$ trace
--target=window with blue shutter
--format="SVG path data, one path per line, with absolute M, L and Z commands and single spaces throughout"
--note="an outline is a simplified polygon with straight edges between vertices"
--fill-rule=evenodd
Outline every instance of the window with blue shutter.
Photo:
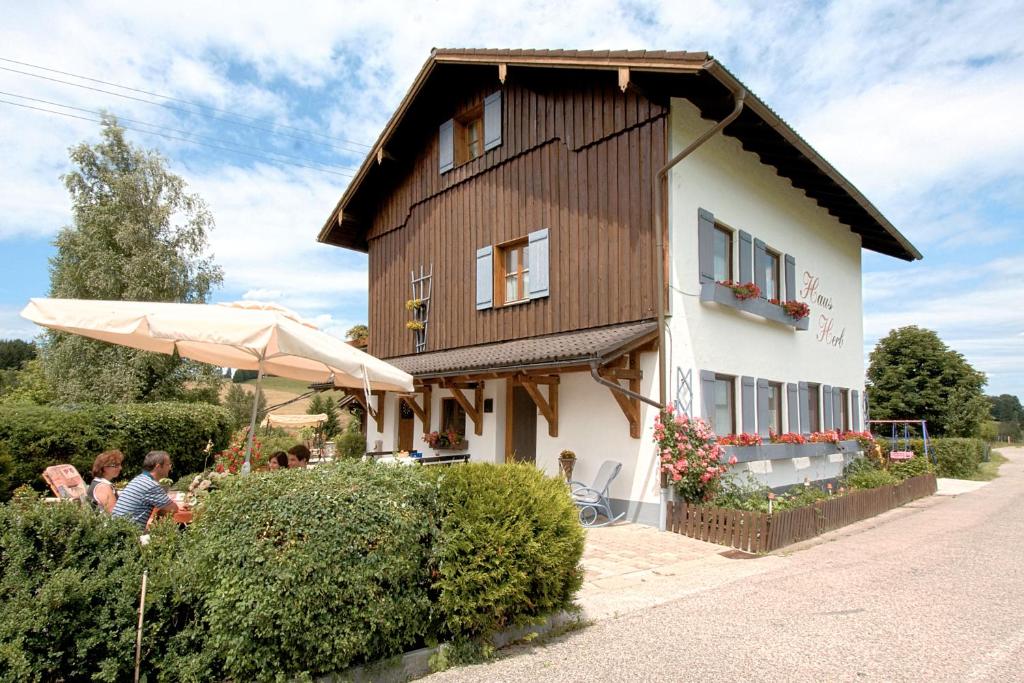
M 502 144 L 502 95 L 501 91 L 497 91 L 486 97 L 484 101 L 483 129 L 484 131 L 484 152 L 493 149 Z
M 797 299 L 795 257 L 789 254 L 785 254 L 785 300 L 789 301 Z
M 757 405 L 757 433 L 764 437 L 769 436 L 769 429 L 774 427 L 769 412 L 769 382 L 765 379 L 757 379 L 757 393 L 756 397 Z
M 698 244 L 699 278 L 700 283 L 714 282 L 714 217 L 712 213 L 704 209 L 698 209 Z
M 855 431 L 861 431 L 860 420 L 860 403 L 859 392 L 856 390 L 851 390 L 851 429 Z
M 811 408 L 811 402 L 812 400 L 810 386 L 808 382 L 798 382 L 799 402 L 799 418 L 801 433 L 806 434 L 816 430 L 811 424 L 810 420 Z
M 792 433 L 800 433 L 800 422 L 799 395 L 798 386 L 793 383 L 787 383 L 787 402 L 788 424 L 788 431 Z
M 832 387 L 828 385 L 821 386 L 822 414 L 824 427 L 823 430 L 828 431 L 833 429 L 833 409 L 832 402 L 833 396 Z
M 753 377 L 745 376 L 741 380 L 742 422 L 742 432 L 747 433 L 752 433 L 756 431 L 756 413 L 755 380 Z
M 754 282 L 763 294 L 766 289 L 766 268 L 767 256 L 766 245 L 761 239 L 754 239 Z
M 700 371 L 702 416 L 713 427 L 713 420 L 715 413 L 715 373 L 707 370 Z
M 752 254 L 753 256 L 753 241 L 751 235 L 745 231 L 739 230 L 739 277 L 738 282 L 744 284 L 753 281 Z
M 493 246 L 487 246 L 477 250 L 476 257 L 476 310 L 482 310 L 493 307 Z
M 535 299 L 549 296 L 549 229 L 542 229 L 529 233 L 528 238 L 529 260 L 529 269 L 527 287 L 529 299 Z
M 454 169 L 454 120 L 449 120 L 441 124 L 439 131 L 439 170 L 441 174 Z

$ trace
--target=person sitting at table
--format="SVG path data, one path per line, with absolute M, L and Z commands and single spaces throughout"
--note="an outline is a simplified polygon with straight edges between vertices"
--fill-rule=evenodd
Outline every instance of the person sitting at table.
M 93 478 L 87 489 L 86 499 L 92 505 L 108 514 L 112 512 L 118 497 L 117 492 L 112 482 L 120 475 L 124 456 L 121 450 L 106 450 L 95 458 L 91 471 Z
M 297 444 L 288 450 L 288 457 L 287 464 L 288 468 L 307 468 L 311 455 L 310 451 L 304 444 Z
M 288 468 L 288 454 L 284 451 L 275 451 L 270 457 L 268 463 L 268 469 L 272 471 L 277 469 Z
M 113 510 L 113 516 L 129 518 L 144 530 L 154 508 L 165 514 L 172 514 L 178 511 L 178 507 L 168 496 L 158 482 L 170 473 L 172 466 L 169 454 L 163 451 L 151 451 L 144 458 L 143 471 L 126 486 L 118 498 Z

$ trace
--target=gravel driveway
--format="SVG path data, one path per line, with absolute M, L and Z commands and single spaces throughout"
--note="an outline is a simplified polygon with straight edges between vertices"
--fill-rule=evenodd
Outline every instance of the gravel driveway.
M 715 585 L 656 606 L 606 620 L 543 645 L 515 647 L 495 662 L 436 674 L 426 681 L 910 681 L 1024 681 L 1024 449 L 1001 449 L 1011 461 L 1001 467 L 1001 478 L 976 491 L 953 497 L 930 497 L 780 556 L 735 562 L 766 563 L 765 570 L 737 581 Z

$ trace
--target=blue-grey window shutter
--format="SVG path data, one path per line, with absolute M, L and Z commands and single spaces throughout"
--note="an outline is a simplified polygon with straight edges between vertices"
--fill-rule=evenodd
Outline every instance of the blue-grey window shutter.
M 477 250 L 476 257 L 476 310 L 490 309 L 493 305 L 493 246 L 486 246 Z
M 798 387 L 795 383 L 787 383 L 787 399 L 788 429 L 790 433 L 800 433 L 799 413 L 800 415 Z
M 842 415 L 844 406 L 842 405 L 843 401 L 843 393 L 841 387 L 833 387 L 833 399 L 832 403 L 833 407 L 833 420 L 834 428 L 838 430 L 843 429 Z
M 821 412 L 823 421 L 823 430 L 826 431 L 833 429 L 832 391 L 831 385 L 822 385 L 820 391 L 822 404 L 822 408 Z
M 757 403 L 757 433 L 762 436 L 769 437 L 769 429 L 771 426 L 769 422 L 768 380 L 764 379 L 758 379 L 756 399 Z
M 529 259 L 528 286 L 528 294 L 530 299 L 534 299 L 549 296 L 549 229 L 542 229 L 529 233 L 528 238 Z
M 698 246 L 699 268 L 699 280 L 701 284 L 715 281 L 714 274 L 714 217 L 712 213 L 704 209 L 698 209 Z
M 738 282 L 744 284 L 753 281 L 752 266 L 753 242 L 750 234 L 742 230 L 738 232 L 739 238 L 739 269 Z
M 766 275 L 765 271 L 767 255 L 765 243 L 759 239 L 754 239 L 754 282 L 759 288 L 764 296 L 766 288 Z
M 744 375 L 741 379 L 742 405 L 742 432 L 747 433 L 752 433 L 756 431 L 755 410 L 755 378 Z
M 439 131 L 439 172 L 444 173 L 451 170 L 454 166 L 454 120 L 449 120 L 441 124 Z
M 484 116 L 483 120 L 484 134 L 484 150 L 486 151 L 502 145 L 502 96 L 501 91 L 497 91 L 485 97 L 484 104 Z
M 799 420 L 801 427 L 801 433 L 806 434 L 810 433 L 809 414 L 810 396 L 807 382 L 798 382 L 799 402 Z
M 714 415 L 715 409 L 715 373 L 707 370 L 700 371 L 701 387 L 701 403 L 703 411 L 703 418 L 710 423 Z
M 850 424 L 853 431 L 861 431 L 860 422 L 860 407 L 859 392 L 856 390 L 851 390 L 851 420 Z
M 786 290 L 784 299 L 788 301 L 797 299 L 796 280 L 796 275 L 795 258 L 791 255 L 785 254 L 785 284 Z

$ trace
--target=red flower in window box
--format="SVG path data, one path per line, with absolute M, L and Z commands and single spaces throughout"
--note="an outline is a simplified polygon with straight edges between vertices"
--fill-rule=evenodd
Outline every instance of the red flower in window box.
M 790 432 L 788 433 L 772 435 L 771 440 L 772 443 L 794 444 L 803 444 L 807 442 L 803 434 Z
M 718 437 L 717 442 L 719 445 L 750 446 L 762 445 L 763 441 L 761 436 L 757 434 L 744 433 L 732 434 Z
M 808 303 L 794 300 L 789 300 L 782 304 L 781 304 L 786 313 L 795 320 L 800 320 L 809 316 L 810 311 Z
M 725 280 L 718 283 L 731 289 L 735 298 L 739 300 L 745 300 L 755 298 L 761 296 L 761 290 L 759 286 L 752 282 L 743 283 L 739 283 L 729 280 Z

